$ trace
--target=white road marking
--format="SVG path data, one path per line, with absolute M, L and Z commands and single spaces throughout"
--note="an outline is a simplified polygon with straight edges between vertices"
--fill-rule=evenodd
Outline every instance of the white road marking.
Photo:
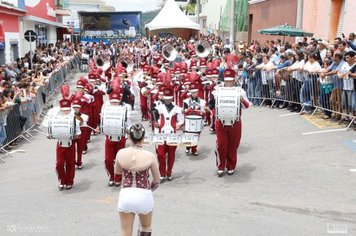
M 278 116 L 282 117 L 291 116 L 295 115 L 299 115 L 299 113 L 289 113 L 280 115 Z
M 326 133 L 333 132 L 344 131 L 348 130 L 345 128 L 341 128 L 343 129 L 337 129 L 325 130 L 310 132 L 302 133 L 302 135 L 308 135 L 315 134 Z
M 20 153 L 26 153 L 26 150 L 18 149 L 19 150 L 14 150 L 6 154 L 9 155 L 19 152 Z

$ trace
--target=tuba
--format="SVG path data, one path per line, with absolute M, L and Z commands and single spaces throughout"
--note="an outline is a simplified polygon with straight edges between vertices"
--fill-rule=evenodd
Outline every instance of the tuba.
M 167 44 L 162 47 L 162 53 L 164 58 L 169 61 L 174 61 L 176 58 L 178 53 L 177 52 L 175 48 L 170 44 Z
M 97 58 L 96 60 L 96 64 L 98 67 L 102 67 L 104 65 L 104 61 L 100 58 Z
M 196 44 L 195 49 L 196 53 L 198 57 L 207 57 L 212 51 L 212 49 L 210 45 L 207 41 L 202 40 L 201 42 L 200 40 L 200 42 Z

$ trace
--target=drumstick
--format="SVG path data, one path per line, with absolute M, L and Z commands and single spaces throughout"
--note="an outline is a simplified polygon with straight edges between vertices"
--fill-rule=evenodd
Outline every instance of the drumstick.
M 83 125 L 79 127 L 85 127 L 89 128 L 94 131 L 97 132 L 97 129 L 95 129 L 92 127 L 86 124 L 87 125 Z

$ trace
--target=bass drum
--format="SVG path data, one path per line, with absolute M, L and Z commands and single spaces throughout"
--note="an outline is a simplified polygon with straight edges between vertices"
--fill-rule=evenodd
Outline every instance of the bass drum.
M 233 125 L 234 122 L 239 120 L 240 116 L 240 104 L 241 88 L 239 87 L 217 87 L 216 94 L 215 105 L 216 115 L 216 119 L 220 120 L 221 121 L 223 125 L 229 126 Z
M 106 135 L 116 137 L 123 137 L 125 134 L 125 126 L 126 108 L 122 106 L 113 106 L 109 104 L 104 104 L 101 111 L 101 132 L 105 134 Z
M 73 114 L 72 113 L 67 115 L 62 114 L 59 110 L 51 116 L 48 123 L 48 133 L 51 138 L 56 139 L 70 139 L 74 138 L 75 132 L 75 118 Z

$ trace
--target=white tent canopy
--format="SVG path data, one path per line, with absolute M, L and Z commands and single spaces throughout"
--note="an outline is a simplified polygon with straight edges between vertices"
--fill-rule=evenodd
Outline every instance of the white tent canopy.
M 173 28 L 180 28 L 198 30 L 200 29 L 200 25 L 194 22 L 185 15 L 178 6 L 176 2 L 173 0 L 167 0 L 167 1 L 164 6 L 159 13 L 150 23 L 146 24 L 145 28 L 147 28 L 151 31 L 152 30 L 164 29 Z

